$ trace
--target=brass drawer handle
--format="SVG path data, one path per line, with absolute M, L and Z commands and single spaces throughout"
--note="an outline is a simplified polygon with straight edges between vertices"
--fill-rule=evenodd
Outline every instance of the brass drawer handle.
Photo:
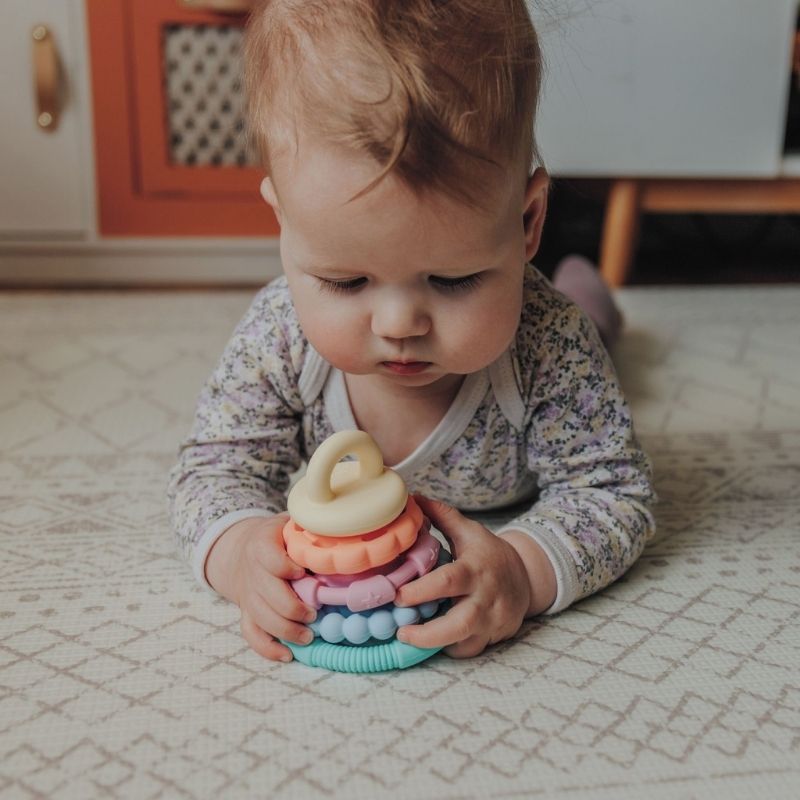
M 43 131 L 52 132 L 57 128 L 61 112 L 60 103 L 61 85 L 62 81 L 60 61 L 53 35 L 45 25 L 39 24 L 32 29 L 34 79 L 35 83 L 37 124 Z
M 203 11 L 227 14 L 245 14 L 251 12 L 256 3 L 256 0 L 181 0 L 181 4 L 197 11 Z

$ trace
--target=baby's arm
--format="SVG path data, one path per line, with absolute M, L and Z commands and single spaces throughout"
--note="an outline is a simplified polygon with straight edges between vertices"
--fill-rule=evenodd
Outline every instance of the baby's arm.
M 254 631 L 253 619 L 258 619 L 261 631 L 299 641 L 307 630 L 291 621 L 305 621 L 308 610 L 294 597 L 286 581 L 302 570 L 288 561 L 278 534 L 285 505 L 284 495 L 291 473 L 300 466 L 300 415 L 303 409 L 298 396 L 295 363 L 297 359 L 271 306 L 269 288 L 259 294 L 231 338 L 217 367 L 200 394 L 192 430 L 170 475 L 169 496 L 173 528 L 185 557 L 191 562 L 197 579 L 242 607 L 242 629 L 253 648 L 272 658 L 290 653 L 278 644 L 267 647 L 263 636 Z
M 630 414 L 611 362 L 591 323 L 573 305 L 563 309 L 543 331 L 540 351 L 545 353 L 537 365 L 531 388 L 527 428 L 528 461 L 530 469 L 538 475 L 540 497 L 530 510 L 506 525 L 500 535 L 515 531 L 528 535 L 547 555 L 556 573 L 557 595 L 547 613 L 554 613 L 610 584 L 631 567 L 654 532 L 654 521 L 649 508 L 654 499 L 649 462 L 634 436 Z
M 316 611 L 302 603 L 287 581 L 304 577 L 306 571 L 288 557 L 283 544 L 282 530 L 288 518 L 285 513 L 268 519 L 256 518 L 245 519 L 231 526 L 214 544 L 206 562 L 206 575 L 209 582 L 217 592 L 238 605 L 241 611 L 240 627 L 243 636 L 255 652 L 270 660 L 291 661 L 291 650 L 275 639 L 281 639 L 307 645 L 313 638 L 313 631 L 301 624 L 313 621 L 316 617 Z
M 478 654 L 487 646 L 515 635 L 526 616 L 536 614 L 550 606 L 555 595 L 555 576 L 546 555 L 530 538 L 519 532 L 512 532 L 506 537 L 495 535 L 479 522 L 465 517 L 456 509 L 441 502 L 417 496 L 418 503 L 432 523 L 448 540 L 455 560 L 430 572 L 422 577 L 399 588 L 395 601 L 399 605 L 416 605 L 436 599 L 451 598 L 454 605 L 447 613 L 424 624 L 404 626 L 397 633 L 398 639 L 418 647 L 444 647 L 447 654 L 454 657 L 470 657 Z
M 540 366 L 530 372 L 533 399 L 526 428 L 530 469 L 538 473 L 541 496 L 531 509 L 494 534 L 478 522 L 441 503 L 419 502 L 429 517 L 451 542 L 456 560 L 400 588 L 397 603 L 408 606 L 443 597 L 456 598 L 453 608 L 445 615 L 424 624 L 401 628 L 397 638 L 420 647 L 444 646 L 449 656 L 473 656 L 490 644 L 515 635 L 525 617 L 561 610 L 576 600 L 597 591 L 624 573 L 638 556 L 655 527 L 647 505 L 653 500 L 648 462 L 633 436 L 629 414 L 612 368 L 591 324 L 574 308 L 565 308 L 548 325 L 539 342 L 550 356 L 531 360 Z
M 298 397 L 290 347 L 270 302 L 271 293 L 269 286 L 259 293 L 231 337 L 214 372 L 201 390 L 190 435 L 181 447 L 178 462 L 171 471 L 168 491 L 173 529 L 185 558 L 191 561 L 196 577 L 205 584 L 204 567 L 206 557 L 219 535 L 234 523 L 253 516 L 269 517 L 285 510 L 285 493 L 292 473 L 302 462 L 299 446 L 301 404 Z

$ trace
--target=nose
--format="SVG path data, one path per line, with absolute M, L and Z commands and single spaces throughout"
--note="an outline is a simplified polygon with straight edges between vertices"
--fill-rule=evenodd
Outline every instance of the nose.
M 431 327 L 431 321 L 429 313 L 418 303 L 412 294 L 398 291 L 385 295 L 372 311 L 372 331 L 376 336 L 389 339 L 400 339 L 423 336 L 429 332 Z

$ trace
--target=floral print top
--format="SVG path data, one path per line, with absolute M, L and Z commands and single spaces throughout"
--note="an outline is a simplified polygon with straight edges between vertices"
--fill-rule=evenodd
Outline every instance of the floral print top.
M 650 463 L 639 445 L 614 369 L 592 323 L 530 265 L 525 274 L 523 310 L 514 343 L 494 365 L 466 377 L 452 406 L 440 424 L 410 456 L 395 467 L 412 491 L 440 499 L 469 513 L 525 502 L 518 514 L 501 530 L 520 529 L 535 539 L 549 557 L 557 577 L 557 599 L 547 613 L 554 613 L 608 585 L 630 568 L 654 533 Z M 205 558 L 218 537 L 234 522 L 252 516 L 266 516 L 283 511 L 290 478 L 322 441 L 339 429 L 356 427 L 341 373 L 322 360 L 303 335 L 284 277 L 261 289 L 237 327 L 218 364 L 200 393 L 193 426 L 170 476 L 168 492 L 173 527 L 182 551 L 203 584 Z

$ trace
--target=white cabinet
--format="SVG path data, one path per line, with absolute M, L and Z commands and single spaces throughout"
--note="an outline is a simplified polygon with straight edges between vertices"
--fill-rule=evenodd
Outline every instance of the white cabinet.
M 88 99 L 85 95 L 86 50 L 82 27 L 82 4 L 73 0 L 3 0 L 0 32 L 0 165 L 0 237 L 20 239 L 46 237 L 75 238 L 88 228 L 91 169 L 87 159 L 89 134 Z M 37 123 L 37 94 L 35 86 L 33 55 L 33 29 L 44 25 L 57 51 L 62 82 L 59 93 L 60 117 L 56 128 L 50 132 Z
M 546 63 L 544 95 L 537 119 L 537 135 L 546 166 L 556 175 L 586 176 L 739 177 L 774 177 L 780 174 L 792 43 L 799 0 L 566 0 L 556 3 L 530 0 L 531 13 L 540 32 Z

